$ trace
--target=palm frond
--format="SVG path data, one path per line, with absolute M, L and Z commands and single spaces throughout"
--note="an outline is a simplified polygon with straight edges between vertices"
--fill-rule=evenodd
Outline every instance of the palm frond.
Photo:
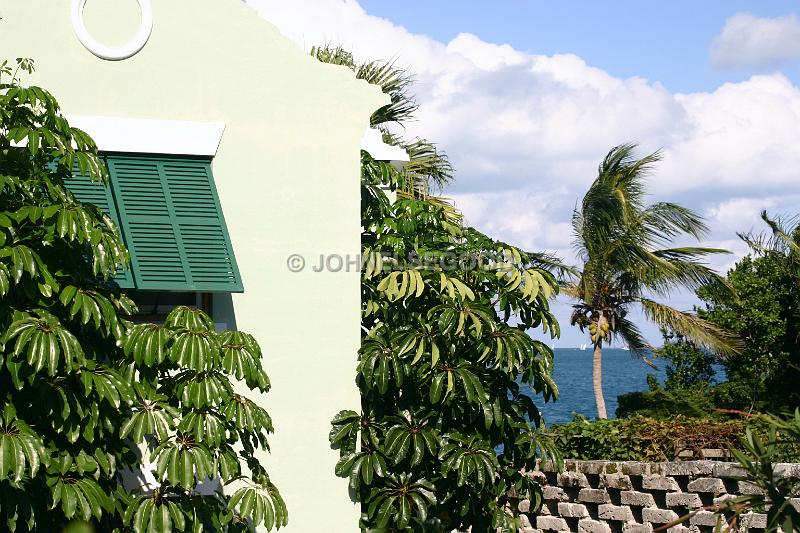
M 692 210 L 674 203 L 664 202 L 658 202 L 647 207 L 642 213 L 642 223 L 654 235 L 668 239 L 675 237 L 682 234 L 687 234 L 699 239 L 708 234 L 709 228 L 703 220 L 702 216 Z
M 765 210 L 761 212 L 761 218 L 770 228 L 772 232 L 772 238 L 769 242 L 770 249 L 784 253 L 792 257 L 797 261 L 800 260 L 800 224 L 797 219 L 783 219 L 779 217 L 771 218 Z
M 644 179 L 650 171 L 655 163 L 661 159 L 660 152 L 656 152 L 636 160 L 635 153 L 637 146 L 634 142 L 615 147 L 609 152 L 600 166 L 596 183 L 603 189 L 607 189 L 606 193 L 610 192 L 613 198 L 628 210 L 637 208 L 641 206 L 645 190 L 644 185 Z
M 737 232 L 737 236 L 754 252 L 760 255 L 764 255 L 773 252 L 770 242 L 772 240 L 772 236 L 763 232 L 751 232 L 744 233 L 742 232 Z
M 580 211 L 576 202 L 573 212 L 571 223 L 573 235 L 575 238 L 573 240 L 572 246 L 578 259 L 584 262 L 588 261 L 588 253 L 586 241 L 587 234 L 585 236 L 586 226 L 586 222 L 581 211 Z
M 625 144 L 613 148 L 607 155 L 599 167 L 598 176 L 592 184 L 584 197 L 580 207 L 579 216 L 573 215 L 573 231 L 586 250 L 587 255 L 594 256 L 602 252 L 609 242 L 621 232 L 628 232 L 634 228 L 639 235 L 642 228 L 639 220 L 643 207 L 644 189 L 644 179 L 652 167 L 660 158 L 659 151 L 639 159 L 634 158 L 635 144 Z
M 390 96 L 390 103 L 380 108 L 371 115 L 370 125 L 374 127 L 391 123 L 401 125 L 405 121 L 411 119 L 418 108 L 416 101 L 410 91 L 415 79 L 404 69 L 396 66 L 394 61 L 370 61 L 359 64 L 354 58 L 353 54 L 342 47 L 328 44 L 312 48 L 310 54 L 318 60 L 325 63 L 346 66 L 355 72 L 357 78 L 380 87 L 382 91 Z
M 568 276 L 573 276 L 579 274 L 575 268 L 565 264 L 559 256 L 553 253 L 543 252 L 534 252 L 526 251 L 525 253 L 528 257 L 530 261 L 530 265 L 534 267 L 546 270 L 554 275 L 558 280 L 566 280 Z
M 583 293 L 581 286 L 579 281 L 571 280 L 564 280 L 560 285 L 560 293 L 575 299 L 582 299 Z
M 669 329 L 683 336 L 694 343 L 715 353 L 722 359 L 740 353 L 743 348 L 742 340 L 734 334 L 692 313 L 679 311 L 669 306 L 644 298 L 639 298 L 639 302 L 647 318 L 658 325 Z
M 710 248 L 698 248 L 687 247 L 653 251 L 653 255 L 665 260 L 668 267 L 655 270 L 645 273 L 642 285 L 649 290 L 665 296 L 678 289 L 685 288 L 693 290 L 708 286 L 717 286 L 733 295 L 735 291 L 726 278 L 722 276 L 709 266 L 697 260 L 696 257 L 706 255 L 727 253 L 731 252 Z
M 418 104 L 409 90 L 414 82 L 413 76 L 403 69 L 395 66 L 394 62 L 374 61 L 361 65 L 356 71 L 356 77 L 381 87 L 383 92 L 390 96 L 390 103 L 380 108 L 371 115 L 370 125 L 374 127 L 391 123 L 402 125 L 405 121 L 412 119 L 418 108 Z
M 417 188 L 424 188 L 426 192 L 432 187 L 440 190 L 453 179 L 454 169 L 446 153 L 438 148 L 436 144 L 424 139 L 419 138 L 409 141 L 389 131 L 385 128 L 381 128 L 383 140 L 386 144 L 403 148 L 409 156 L 409 161 L 404 164 L 402 172 L 407 181 L 405 188 L 409 190 Z
M 620 336 L 629 349 L 632 356 L 639 357 L 644 357 L 655 348 L 645 339 L 640 330 L 633 322 L 625 318 L 621 318 L 616 320 L 616 329 L 615 334 Z
M 763 256 L 774 255 L 783 257 L 788 260 L 785 266 L 788 270 L 788 274 L 796 279 L 800 276 L 800 216 L 794 217 L 772 217 L 765 211 L 761 211 L 761 218 L 769 226 L 770 232 L 750 233 L 738 233 L 739 237 L 757 254 Z
M 696 260 L 707 256 L 719 254 L 732 254 L 729 250 L 707 247 L 701 247 L 685 246 L 683 247 L 665 248 L 653 251 L 653 253 L 658 256 L 667 260 Z
M 616 239 L 609 244 L 605 264 L 606 268 L 612 273 L 610 277 L 620 293 L 625 294 L 628 301 L 637 298 L 646 291 L 654 292 L 662 296 L 668 294 L 676 287 L 676 283 L 680 278 L 680 273 L 672 262 L 636 242 L 629 242 L 622 239 Z
M 310 55 L 321 62 L 329 64 L 346 66 L 355 72 L 356 64 L 352 53 L 339 46 L 334 46 L 330 44 L 325 44 L 325 45 L 311 47 Z

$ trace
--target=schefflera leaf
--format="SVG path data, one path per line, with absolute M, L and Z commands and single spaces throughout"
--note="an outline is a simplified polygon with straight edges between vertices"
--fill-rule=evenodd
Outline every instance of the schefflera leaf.
M 8 479 L 18 482 L 25 476 L 34 477 L 38 471 L 42 463 L 48 463 L 49 457 L 41 438 L 33 429 L 24 422 L 15 418 L 9 411 L 0 420 L 0 481 Z
M 171 331 L 163 327 L 153 324 L 138 324 L 131 327 L 123 344 L 123 348 L 126 355 L 133 358 L 136 363 L 140 365 L 152 366 L 158 364 L 163 363 L 166 358 L 168 351 L 167 343 L 172 337 Z
M 134 532 L 139 533 L 179 531 L 185 531 L 187 526 L 186 519 L 178 504 L 163 498 L 146 496 L 140 498 L 127 508 L 124 517 L 126 523 L 130 523 Z
M 51 490 L 53 500 L 52 509 L 60 504 L 65 517 L 69 519 L 78 518 L 87 521 L 93 517 L 100 519 L 104 510 L 111 510 L 113 506 L 109 498 L 104 491 L 94 479 L 86 477 L 74 477 L 70 475 L 48 477 L 47 483 Z
M 179 410 L 158 400 L 148 399 L 142 399 L 139 404 L 134 407 L 132 416 L 123 424 L 120 430 L 121 438 L 131 437 L 135 443 L 140 443 L 145 436 L 155 436 L 160 441 L 168 439 L 171 431 L 174 427 L 175 420 L 179 417 Z
M 241 488 L 234 493 L 228 504 L 228 509 L 237 511 L 240 516 L 251 517 L 254 527 L 262 524 L 270 531 L 274 526 L 279 528 L 288 524 L 288 515 L 286 505 L 276 488 L 272 483 L 267 480 L 261 484 L 254 484 Z
M 270 382 L 261 365 L 261 350 L 254 338 L 249 334 L 237 331 L 227 331 L 219 335 L 219 340 L 222 350 L 222 370 L 240 380 L 244 380 L 249 387 L 256 387 L 264 393 L 270 389 Z
M 96 291 L 79 288 L 73 285 L 68 285 L 62 289 L 59 299 L 63 306 L 68 309 L 69 316 L 74 319 L 78 314 L 82 325 L 92 321 L 98 329 L 102 326 L 108 334 L 116 327 L 118 319 L 112 301 Z
M 171 361 L 181 367 L 190 369 L 199 372 L 216 369 L 219 365 L 220 346 L 215 333 L 211 330 L 203 328 L 193 329 L 181 328 L 175 330 L 172 344 L 169 350 L 169 356 Z
M 329 433 L 329 440 L 332 445 L 341 449 L 345 452 L 351 452 L 355 451 L 357 438 L 362 425 L 362 416 L 358 413 L 352 410 L 341 410 L 332 421 L 332 427 Z
M 375 450 L 371 450 L 351 454 L 343 457 L 337 462 L 335 469 L 335 473 L 341 477 L 349 476 L 349 484 L 352 489 L 357 490 L 362 480 L 368 486 L 373 484 L 373 477 L 385 477 L 387 470 L 387 459 Z
M 407 474 L 387 476 L 381 489 L 373 491 L 367 507 L 367 515 L 376 522 L 379 528 L 384 528 L 394 521 L 398 528 L 406 528 L 410 522 L 413 513 L 423 523 L 428 515 L 428 507 L 437 501 L 433 484 L 424 479 L 415 479 Z
M 240 477 L 242 473 L 238 455 L 234 449 L 227 443 L 222 443 L 217 451 L 217 465 L 221 479 L 226 484 L 235 479 Z
M 195 409 L 184 415 L 177 428 L 180 433 L 192 435 L 197 441 L 203 443 L 212 448 L 218 448 L 227 437 L 226 424 L 226 420 L 219 414 L 207 409 Z
M 221 413 L 226 419 L 235 423 L 237 428 L 244 431 L 255 432 L 265 431 L 271 433 L 273 429 L 272 420 L 267 411 L 248 399 L 237 394 L 233 394 L 232 401 L 226 403 L 221 409 Z
M 42 318 L 30 317 L 17 320 L 11 324 L 4 337 L 4 345 L 14 341 L 12 357 L 17 358 L 23 358 L 37 373 L 46 368 L 49 375 L 55 375 L 62 370 L 71 371 L 85 363 L 85 358 L 83 349 L 74 335 L 60 324 L 57 319 L 42 310 L 40 314 Z
M 188 369 L 174 378 L 175 389 L 179 397 L 186 407 L 200 409 L 208 407 L 227 404 L 233 393 L 233 387 L 225 375 L 219 372 L 197 372 Z
M 128 381 L 115 371 L 102 365 L 97 365 L 88 361 L 87 368 L 80 369 L 80 379 L 84 386 L 84 390 L 87 397 L 93 390 L 101 398 L 107 401 L 116 408 L 119 409 L 122 401 L 128 403 L 134 400 L 134 395 L 133 390 Z
M 212 332 L 216 329 L 212 318 L 199 309 L 185 306 L 179 306 L 172 310 L 167 317 L 165 321 L 165 327 L 182 329 L 181 328 L 197 331 L 203 330 Z
M 195 440 L 193 436 L 179 433 L 175 438 L 163 443 L 155 449 L 151 456 L 151 461 L 156 463 L 156 472 L 159 479 L 165 479 L 169 484 L 182 487 L 187 490 L 191 490 L 195 488 L 198 482 L 216 475 L 214 458 L 208 448 Z

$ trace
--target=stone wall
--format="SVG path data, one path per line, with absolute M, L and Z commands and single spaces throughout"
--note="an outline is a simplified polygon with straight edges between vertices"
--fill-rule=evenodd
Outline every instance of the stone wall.
M 746 473 L 735 463 L 700 461 L 654 463 L 596 461 L 567 461 L 563 472 L 558 472 L 550 465 L 541 465 L 539 470 L 531 473 L 543 486 L 544 504 L 538 514 L 533 513 L 527 500 L 520 501 L 519 510 L 524 513 L 520 533 L 572 532 L 589 533 L 649 533 L 695 510 L 714 505 L 739 495 L 756 493 L 758 488 L 747 481 Z M 718 519 L 714 512 L 701 510 L 684 524 L 670 528 L 668 533 L 696 532 L 704 533 L 713 531 Z M 766 524 L 766 514 L 750 513 L 743 518 L 742 525 L 751 531 L 762 531 Z M 800 464 L 776 464 L 776 474 L 800 479 Z M 800 509 L 800 497 L 793 501 Z

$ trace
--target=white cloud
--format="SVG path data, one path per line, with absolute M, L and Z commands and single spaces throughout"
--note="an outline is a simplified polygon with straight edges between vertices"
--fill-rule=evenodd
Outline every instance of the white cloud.
M 760 217 L 761 212 L 765 210 L 773 217 L 793 216 L 800 212 L 800 191 L 796 189 L 780 197 L 738 197 L 724 200 L 706 209 L 704 213 L 707 221 L 718 236 L 728 236 L 721 240 L 709 241 L 707 245 L 732 251 L 732 256 L 717 256 L 711 264 L 720 272 L 727 272 L 739 258 L 751 252 L 747 245 L 742 239 L 736 238 L 737 233 L 746 234 L 766 234 L 770 230 Z
M 750 13 L 738 13 L 728 19 L 720 34 L 715 38 L 711 46 L 711 60 L 714 65 L 721 68 L 767 68 L 776 67 L 788 61 L 800 59 L 800 20 L 794 15 L 781 16 L 772 18 L 759 18 Z
M 777 198 L 733 198 L 724 201 L 708 209 L 706 216 L 707 220 L 718 230 L 726 230 L 732 233 L 737 232 L 760 231 L 766 228 L 759 216 L 762 210 L 773 208 L 777 203 Z
M 513 191 L 454 194 L 452 198 L 463 213 L 467 224 L 477 227 L 492 236 L 501 236 L 527 250 L 543 250 L 568 255 L 571 245 L 572 231 L 568 216 L 564 221 L 563 212 L 572 212 L 572 206 L 566 203 L 566 199 L 572 197 L 562 190 L 543 193 L 522 190 Z
M 728 194 L 732 191 L 766 193 L 796 189 L 800 156 L 796 141 L 800 136 L 800 90 L 781 74 L 756 76 L 744 82 L 725 84 L 712 93 L 699 93 L 687 95 L 676 95 L 675 99 L 684 109 L 687 123 L 673 131 L 673 139 L 666 149 L 666 158 L 659 173 L 669 178 L 669 183 L 661 181 L 658 190 L 665 192 L 674 187 L 679 190 L 697 189 Z
M 447 45 L 447 52 L 459 54 L 467 58 L 471 61 L 479 68 L 483 70 L 494 70 L 506 66 L 523 64 L 526 60 L 526 55 L 517 51 L 507 44 L 500 45 L 484 42 L 474 35 L 466 33 L 461 33 Z
M 521 52 L 506 44 L 486 42 L 472 34 L 461 34 L 448 43 L 413 34 L 387 20 L 368 15 L 355 0 L 248 0 L 250 5 L 306 49 L 321 43 L 343 44 L 362 59 L 393 58 L 416 74 L 420 110 L 408 133 L 432 139 L 449 153 L 457 171 L 457 182 L 447 191 L 463 209 L 469 222 L 495 236 L 530 249 L 556 250 L 571 257 L 569 221 L 575 202 L 595 176 L 597 165 L 610 147 L 623 142 L 639 141 L 643 152 L 664 147 L 664 159 L 649 182 L 656 199 L 676 200 L 708 214 L 713 229 L 710 241 L 734 245 L 737 230 L 747 231 L 754 224 L 749 217 L 738 221 L 734 213 L 744 205 L 715 205 L 731 199 L 746 199 L 779 210 L 799 207 L 799 201 L 787 205 L 787 194 L 799 195 L 800 159 L 800 89 L 781 74 L 760 75 L 740 83 L 728 83 L 708 93 L 674 94 L 661 85 L 636 77 L 621 80 L 569 53 L 550 56 Z M 789 18 L 775 27 L 790 27 L 797 22 Z M 753 30 L 750 42 L 758 43 L 761 30 Z M 771 205 L 761 201 L 773 197 Z

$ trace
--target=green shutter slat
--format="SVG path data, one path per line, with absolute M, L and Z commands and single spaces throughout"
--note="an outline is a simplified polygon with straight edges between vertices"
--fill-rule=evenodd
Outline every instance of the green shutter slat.
M 109 156 L 108 161 L 115 197 L 120 211 L 124 232 L 129 237 L 136 288 L 146 290 L 176 290 L 241 292 L 243 287 L 215 187 L 210 162 L 206 160 L 151 156 Z
M 65 183 L 66 187 L 70 190 L 77 200 L 84 203 L 90 203 L 96 206 L 109 216 L 114 222 L 123 234 L 123 242 L 124 240 L 124 232 L 120 224 L 120 218 L 117 211 L 110 187 L 93 181 L 87 176 L 81 174 L 76 164 L 73 170 L 72 178 Z M 122 288 L 134 288 L 134 283 L 132 273 L 130 269 L 119 268 L 112 280 Z

